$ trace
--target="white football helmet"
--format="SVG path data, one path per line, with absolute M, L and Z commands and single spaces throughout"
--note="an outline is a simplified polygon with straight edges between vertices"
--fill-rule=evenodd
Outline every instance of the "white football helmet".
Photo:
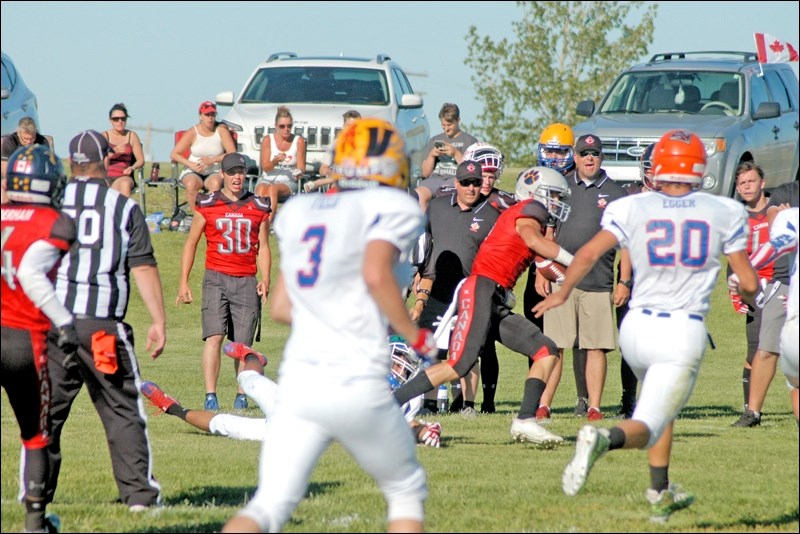
M 554 169 L 541 166 L 536 166 L 523 170 L 519 175 L 516 183 L 515 196 L 519 201 L 534 198 L 546 207 L 551 216 L 562 222 L 568 218 L 571 207 L 562 201 L 570 196 L 569 186 L 563 175 Z
M 498 181 L 504 171 L 504 156 L 495 146 L 482 142 L 476 142 L 469 146 L 465 151 L 463 155 L 464 162 L 468 160 L 480 162 L 483 171 L 490 172 L 495 174 Z
M 392 363 L 390 372 L 387 378 L 393 390 L 400 387 L 417 373 L 419 369 L 420 360 L 416 353 L 410 348 L 403 337 L 398 335 L 393 335 L 388 338 L 391 354 Z

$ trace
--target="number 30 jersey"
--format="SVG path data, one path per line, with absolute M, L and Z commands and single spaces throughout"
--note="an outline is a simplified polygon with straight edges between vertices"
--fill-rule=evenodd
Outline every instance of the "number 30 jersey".
M 269 198 L 257 197 L 250 193 L 235 201 L 227 198 L 220 190 L 207 195 L 198 195 L 197 210 L 205 218 L 206 226 L 204 231 L 207 241 L 206 268 L 232 276 L 255 276 L 257 272 L 257 258 L 259 247 L 259 227 L 268 217 L 271 211 Z
M 377 188 L 322 195 L 299 195 L 288 200 L 276 217 L 274 227 L 280 249 L 280 269 L 292 306 L 292 329 L 286 347 L 284 364 L 301 363 L 326 366 L 329 373 L 383 378 L 387 375 L 390 359 L 386 340 L 388 323 L 367 289 L 362 272 L 366 247 L 372 241 L 383 241 L 393 244 L 401 253 L 394 271 L 401 289 L 410 282 L 410 264 L 408 254 L 424 229 L 424 217 L 417 202 L 406 193 L 397 189 L 382 186 Z
M 601 221 L 602 228 L 614 234 L 622 247 L 629 249 L 633 267 L 635 283 L 629 307 L 666 311 L 679 310 L 706 315 L 709 309 L 709 300 L 715 286 L 721 264 L 720 255 L 747 249 L 749 232 L 748 217 L 743 205 L 731 199 L 698 192 L 676 197 L 656 192 L 647 192 L 613 201 L 607 207 Z

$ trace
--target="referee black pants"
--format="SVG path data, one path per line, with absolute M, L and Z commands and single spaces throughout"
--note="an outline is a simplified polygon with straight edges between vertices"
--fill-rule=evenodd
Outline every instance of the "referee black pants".
M 146 415 L 137 386 L 140 382 L 138 365 L 133 348 L 133 332 L 128 324 L 111 319 L 76 319 L 76 329 L 83 349 L 69 358 L 56 346 L 54 334 L 50 336 L 48 346 L 48 370 L 50 375 L 52 396 L 51 409 L 51 436 L 49 448 L 50 477 L 48 502 L 52 501 L 56 488 L 61 462 L 60 437 L 72 405 L 82 386 L 86 384 L 91 399 L 104 427 L 111 458 L 112 467 L 122 504 L 151 506 L 160 502 L 160 487 L 153 475 L 151 449 L 146 430 Z M 105 374 L 97 370 L 92 355 L 92 334 L 100 329 L 117 336 L 116 344 L 118 368 L 114 374 Z

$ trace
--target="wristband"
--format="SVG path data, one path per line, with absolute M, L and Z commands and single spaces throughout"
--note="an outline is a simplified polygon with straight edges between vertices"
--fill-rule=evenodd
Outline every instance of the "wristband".
M 619 280 L 618 283 L 623 285 L 629 289 L 633 288 L 632 287 L 632 280 Z
M 568 267 L 571 263 L 573 259 L 573 255 L 561 247 L 559 247 L 559 251 L 555 258 L 553 258 L 556 262 Z

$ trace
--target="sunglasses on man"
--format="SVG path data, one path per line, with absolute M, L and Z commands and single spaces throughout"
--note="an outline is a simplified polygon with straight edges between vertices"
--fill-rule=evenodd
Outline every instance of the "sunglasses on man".
M 580 157 L 585 157 L 589 156 L 596 157 L 594 158 L 600 157 L 601 153 L 595 150 L 584 150 L 579 152 Z
M 481 179 L 471 178 L 469 179 L 459 180 L 459 184 L 463 187 L 473 186 L 476 187 L 481 187 L 483 182 L 483 180 Z

